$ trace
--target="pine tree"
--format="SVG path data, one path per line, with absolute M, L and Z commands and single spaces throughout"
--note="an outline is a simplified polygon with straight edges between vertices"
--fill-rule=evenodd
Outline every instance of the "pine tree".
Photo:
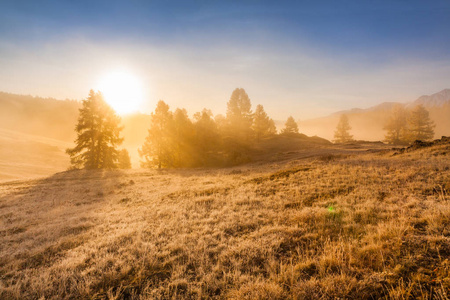
M 433 121 L 429 118 L 429 113 L 423 105 L 418 105 L 411 111 L 410 116 L 408 120 L 409 126 L 409 137 L 410 141 L 420 140 L 424 141 L 433 139 L 434 135 L 434 129 L 435 125 Z
M 407 135 L 408 134 L 407 129 L 407 111 L 401 104 L 394 106 L 391 115 L 383 129 L 387 131 L 385 137 L 385 141 L 391 144 L 402 144 L 406 142 L 408 138 Z
M 298 134 L 299 132 L 298 125 L 292 116 L 289 116 L 285 124 L 285 126 L 282 130 L 281 133 L 284 134 Z
M 221 114 L 219 114 L 214 117 L 214 121 L 217 127 L 219 134 L 223 137 L 227 135 L 228 128 L 228 124 L 227 120 L 225 116 Z
M 174 113 L 172 131 L 171 135 L 174 164 L 175 167 L 189 167 L 193 165 L 194 161 L 193 157 L 194 153 L 193 145 L 192 145 L 194 137 L 194 127 L 191 120 L 189 118 L 186 110 L 177 108 Z
M 197 160 L 198 165 L 206 166 L 210 166 L 214 165 L 218 163 L 217 150 L 219 146 L 219 142 L 220 138 L 217 124 L 212 117 L 213 115 L 211 111 L 204 108 L 202 112 L 197 112 L 194 116 L 195 121 L 194 125 L 195 129 L 195 145 Z
M 227 105 L 227 112 L 226 116 L 229 127 L 229 135 L 235 137 L 242 140 L 247 139 L 251 136 L 252 115 L 250 99 L 244 89 L 240 88 L 236 88 L 233 92 Z
M 156 166 L 160 169 L 163 167 L 171 167 L 174 165 L 171 132 L 172 134 L 173 116 L 169 110 L 169 106 L 164 101 L 160 100 L 157 105 L 155 112 L 151 114 L 151 122 L 146 139 L 141 149 L 138 150 L 139 154 L 145 161 L 141 161 L 141 166 L 150 168 Z
M 277 134 L 277 130 L 274 120 L 270 118 L 269 121 L 269 125 L 268 134 L 271 135 L 275 135 Z
M 353 136 L 349 134 L 349 130 L 351 130 L 351 126 L 349 125 L 349 121 L 347 115 L 343 114 L 341 116 L 334 135 L 334 142 L 337 143 L 345 143 L 351 141 L 353 138 Z
M 273 134 L 274 128 L 274 124 L 273 120 L 269 118 L 262 105 L 257 105 L 256 108 L 255 112 L 253 116 L 253 121 L 252 128 L 256 136 L 257 141 L 258 141 L 263 137 L 268 136 Z M 276 128 L 275 131 L 276 133 Z
M 82 107 L 79 111 L 79 115 L 78 122 L 75 129 L 77 133 L 76 146 L 65 151 L 70 155 L 72 167 L 77 168 L 95 169 L 108 168 L 116 168 L 118 160 L 118 151 L 117 147 L 123 142 L 123 138 L 120 138 L 120 132 L 123 128 L 119 126 L 121 120 L 115 113 L 113 109 L 106 104 L 101 93 L 95 93 L 92 89 L 87 99 L 83 100 Z
M 120 150 L 118 158 L 118 168 L 123 169 L 131 169 L 131 161 L 130 156 L 127 150 L 125 149 L 121 149 L 123 150 Z

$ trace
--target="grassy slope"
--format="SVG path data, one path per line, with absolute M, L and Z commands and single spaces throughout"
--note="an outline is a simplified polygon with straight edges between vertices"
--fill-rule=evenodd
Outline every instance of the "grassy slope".
M 348 298 L 353 299 L 390 298 L 394 299 L 425 298 L 448 299 L 450 286 L 450 145 L 440 145 L 394 156 L 392 152 L 371 153 L 363 149 L 331 149 L 336 155 L 321 150 L 319 157 L 300 153 L 297 159 L 291 155 L 283 162 L 215 170 L 145 171 L 141 170 L 100 172 L 72 171 L 58 174 L 43 180 L 0 184 L 0 298 L 128 298 L 190 298 L 283 299 L 287 298 L 312 299 Z
M 65 153 L 65 149 L 71 146 L 71 143 L 44 137 L 22 133 L 0 128 L 0 182 L 4 181 L 40 177 L 48 176 L 57 172 L 66 170 L 69 166 L 69 158 Z

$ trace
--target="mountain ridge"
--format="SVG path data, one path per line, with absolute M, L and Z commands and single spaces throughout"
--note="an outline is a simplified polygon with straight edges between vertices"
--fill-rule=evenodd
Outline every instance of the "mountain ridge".
M 426 107 L 440 107 L 445 105 L 450 102 L 450 89 L 444 89 L 439 92 L 429 95 L 423 95 L 416 99 L 416 100 L 404 103 L 400 102 L 382 102 L 373 106 L 366 108 L 357 108 L 359 107 L 339 111 L 335 112 L 330 115 L 322 117 L 314 118 L 315 119 L 325 118 L 334 115 L 338 115 L 350 113 L 369 111 L 382 110 L 390 110 L 393 106 L 398 105 L 403 105 L 406 107 L 411 108 L 415 106 L 420 104 Z
M 430 95 L 423 95 L 413 102 L 414 105 L 423 104 L 421 105 L 428 106 L 438 106 L 436 107 L 442 106 L 449 102 L 450 102 L 450 89 L 445 89 L 437 93 Z
M 67 99 L 63 100 L 25 95 L 21 95 L 4 92 L 0 92 L 0 128 L 67 141 L 73 143 L 75 136 L 74 128 L 78 115 L 78 110 L 81 106 L 81 101 Z M 348 113 L 352 125 L 355 139 L 376 140 L 381 140 L 385 137 L 382 128 L 393 106 L 400 104 L 409 109 L 418 104 L 424 105 L 430 112 L 431 118 L 437 121 L 436 136 L 449 135 L 450 121 L 446 121 L 450 111 L 450 95 L 450 89 L 444 89 L 439 92 L 429 95 L 423 95 L 415 100 L 406 103 L 394 102 L 382 102 L 368 108 L 355 108 L 348 110 L 338 111 L 330 115 L 313 119 L 299 121 L 300 132 L 312 136 L 320 136 L 331 140 L 340 115 Z M 144 125 L 148 125 L 150 116 L 143 113 L 121 117 L 125 126 L 124 132 L 129 137 L 125 144 L 140 144 L 147 134 L 146 129 L 138 129 Z M 284 121 L 277 122 L 278 127 L 284 126 Z
M 384 133 L 383 127 L 387 120 L 391 112 L 392 108 L 396 105 L 401 105 L 410 110 L 417 105 L 421 104 L 429 111 L 430 117 L 436 124 L 435 133 L 435 137 L 450 135 L 450 89 L 444 89 L 439 92 L 429 95 L 423 95 L 413 101 L 404 103 L 398 102 L 382 102 L 376 105 L 366 108 L 355 108 L 336 112 L 327 116 L 311 119 L 299 121 L 299 130 L 308 135 L 317 135 L 329 139 L 333 139 L 334 131 L 341 115 L 346 114 L 349 118 L 350 124 L 353 128 L 351 132 L 355 139 L 368 140 L 372 141 L 384 139 Z

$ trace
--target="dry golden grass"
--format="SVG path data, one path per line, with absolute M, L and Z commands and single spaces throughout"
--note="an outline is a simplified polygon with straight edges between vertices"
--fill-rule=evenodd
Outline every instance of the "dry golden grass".
M 203 299 L 207 298 L 254 299 L 450 299 L 450 146 L 446 144 L 393 156 L 393 151 L 373 153 L 360 149 L 342 149 L 317 150 L 318 155 L 299 153 L 297 158 L 292 154 L 283 162 L 213 170 L 188 170 L 72 171 L 58 174 L 43 180 L 0 184 L 0 299 Z

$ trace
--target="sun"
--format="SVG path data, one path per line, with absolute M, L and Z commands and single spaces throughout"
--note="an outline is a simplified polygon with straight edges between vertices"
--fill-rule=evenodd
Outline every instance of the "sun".
M 103 95 L 107 103 L 119 114 L 127 114 L 137 112 L 143 103 L 143 96 L 142 87 L 140 81 L 130 73 L 117 71 L 118 72 L 112 72 L 103 77 L 98 84 L 98 89 Z

